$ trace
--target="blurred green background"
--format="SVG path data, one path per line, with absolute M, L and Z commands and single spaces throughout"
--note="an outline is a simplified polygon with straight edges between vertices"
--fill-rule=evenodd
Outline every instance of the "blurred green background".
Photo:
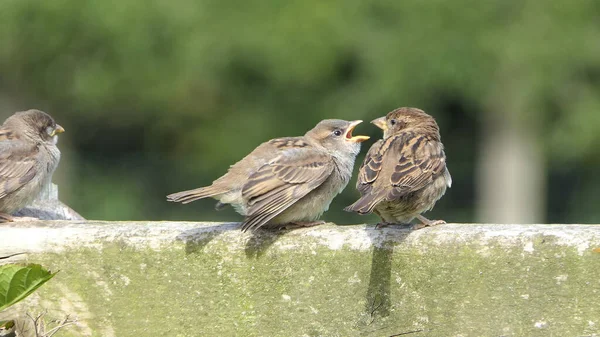
M 60 186 L 61 199 L 88 219 L 146 219 L 238 221 L 242 218 L 230 210 L 216 213 L 212 199 L 184 205 L 165 202 L 168 193 L 206 185 L 262 142 L 275 137 L 301 135 L 323 118 L 362 119 L 367 122 L 399 106 L 418 106 L 438 119 L 454 184 L 428 217 L 455 222 L 600 222 L 600 177 L 600 2 L 594 0 L 408 1 L 306 0 L 300 1 L 162 0 L 83 1 L 77 0 L 0 0 L 0 117 L 5 118 L 16 111 L 37 108 L 50 113 L 67 131 L 58 142 L 64 156 L 53 180 Z M 362 217 L 340 210 L 356 199 L 355 176 L 346 190 L 333 203 L 323 218 L 343 224 L 378 221 L 375 216 Z M 377 139 L 382 133 L 366 122 L 356 129 Z M 365 142 L 359 161 L 373 141 Z

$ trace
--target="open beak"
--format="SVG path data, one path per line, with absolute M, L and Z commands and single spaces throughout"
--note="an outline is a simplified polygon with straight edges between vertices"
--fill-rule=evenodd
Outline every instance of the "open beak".
M 367 140 L 371 137 L 362 135 L 358 136 L 354 136 L 353 137 L 352 132 L 357 125 L 363 122 L 361 121 L 363 120 L 355 120 L 357 121 L 352 121 L 346 132 L 345 138 L 350 141 L 357 143 L 359 143 Z
M 388 129 L 386 121 L 386 117 L 385 116 L 372 120 L 371 123 L 373 124 L 384 131 L 387 131 Z
M 61 126 L 57 124 L 56 127 L 51 136 L 65 132 L 65 129 Z

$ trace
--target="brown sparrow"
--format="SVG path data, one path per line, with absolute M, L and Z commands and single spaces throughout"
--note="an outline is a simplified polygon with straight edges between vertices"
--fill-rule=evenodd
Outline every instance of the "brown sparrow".
M 343 190 L 351 178 L 355 158 L 360 150 L 360 143 L 368 139 L 368 136 L 352 136 L 352 130 L 363 121 L 323 120 L 303 136 L 273 139 L 260 145 L 248 155 L 231 167 L 226 174 L 216 180 L 209 186 L 167 195 L 169 201 L 188 203 L 202 198 L 211 197 L 219 200 L 215 208 L 220 209 L 226 204 L 231 204 L 238 213 L 245 216 L 241 230 L 256 229 L 266 224 L 273 225 L 285 225 L 308 226 L 324 223 L 317 220 L 328 208 L 333 198 Z
M 60 159 L 60 152 L 56 145 L 59 133 L 65 132 L 63 128 L 55 122 L 51 116 L 39 110 L 29 110 L 15 113 L 7 119 L 0 128 L 0 221 L 13 221 L 17 219 L 10 215 L 31 203 L 40 193 L 46 187 L 51 183 L 51 179 Z
M 396 223 L 408 225 L 416 216 L 423 224 L 416 226 L 412 229 L 446 223 L 442 220 L 430 221 L 420 214 L 432 209 L 437 201 L 442 197 L 452 182 L 450 174 L 446 166 L 446 158 L 440 138 L 439 128 L 433 117 L 419 109 L 403 107 L 392 111 L 385 116 L 371 121 L 384 131 L 383 138 L 372 145 L 360 167 L 357 185 L 361 198 L 344 210 L 364 214 L 375 212 L 382 220 L 378 227 Z

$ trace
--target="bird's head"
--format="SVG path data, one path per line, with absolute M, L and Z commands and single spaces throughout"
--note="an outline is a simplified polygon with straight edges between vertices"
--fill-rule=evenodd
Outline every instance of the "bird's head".
M 362 135 L 355 136 L 351 135 L 355 127 L 362 122 L 361 120 L 349 121 L 334 119 L 328 119 L 320 122 L 311 130 L 306 133 L 306 137 L 323 147 L 330 153 L 351 153 L 355 155 L 360 151 L 360 143 L 370 138 Z
M 26 111 L 18 112 L 14 114 L 6 120 L 3 126 L 22 131 L 24 136 L 36 141 L 43 141 L 41 142 L 56 144 L 58 139 L 58 134 L 59 134 L 65 131 L 63 127 L 57 124 L 51 116 L 44 112 L 39 110 L 32 109 Z
M 401 107 L 390 112 L 385 116 L 376 119 L 370 122 L 384 131 L 383 139 L 384 139 L 403 130 L 425 128 L 433 130 L 439 130 L 439 129 L 433 117 L 429 115 L 422 110 L 417 108 L 405 107 Z

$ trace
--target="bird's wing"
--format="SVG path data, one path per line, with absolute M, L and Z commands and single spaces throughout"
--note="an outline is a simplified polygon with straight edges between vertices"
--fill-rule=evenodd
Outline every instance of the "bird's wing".
M 17 138 L 12 130 L 4 128 L 0 128 L 0 198 L 4 197 L 10 193 L 20 188 L 33 179 L 36 173 L 35 162 L 39 149 L 37 145 L 30 145 Z
M 387 173 L 384 172 L 386 167 L 389 167 L 389 150 L 394 141 L 394 137 L 390 137 L 384 140 L 380 140 L 374 143 L 369 150 L 360 168 L 356 187 L 362 196 L 354 203 L 345 208 L 344 210 L 361 214 L 371 213 L 376 205 L 386 198 L 390 187 L 386 180 Z
M 367 153 L 361 166 L 359 170 L 356 187 L 362 195 L 366 194 L 370 191 L 372 187 L 372 183 L 376 180 L 381 170 L 383 158 L 382 152 L 380 151 L 384 142 L 383 140 L 379 140 L 372 145 Z
M 384 165 L 395 165 L 392 172 L 389 182 L 392 188 L 386 199 L 392 200 L 421 189 L 434 181 L 434 179 L 444 172 L 446 168 L 446 157 L 444 152 L 442 143 L 427 136 L 410 133 L 399 135 L 390 145 Z
M 320 185 L 330 176 L 334 168 L 334 164 L 330 155 L 317 151 L 311 147 L 285 149 L 281 154 L 262 167 L 249 177 L 242 190 L 242 196 L 248 203 L 248 210 L 246 219 L 242 227 L 243 230 L 258 228 L 279 214 Z

